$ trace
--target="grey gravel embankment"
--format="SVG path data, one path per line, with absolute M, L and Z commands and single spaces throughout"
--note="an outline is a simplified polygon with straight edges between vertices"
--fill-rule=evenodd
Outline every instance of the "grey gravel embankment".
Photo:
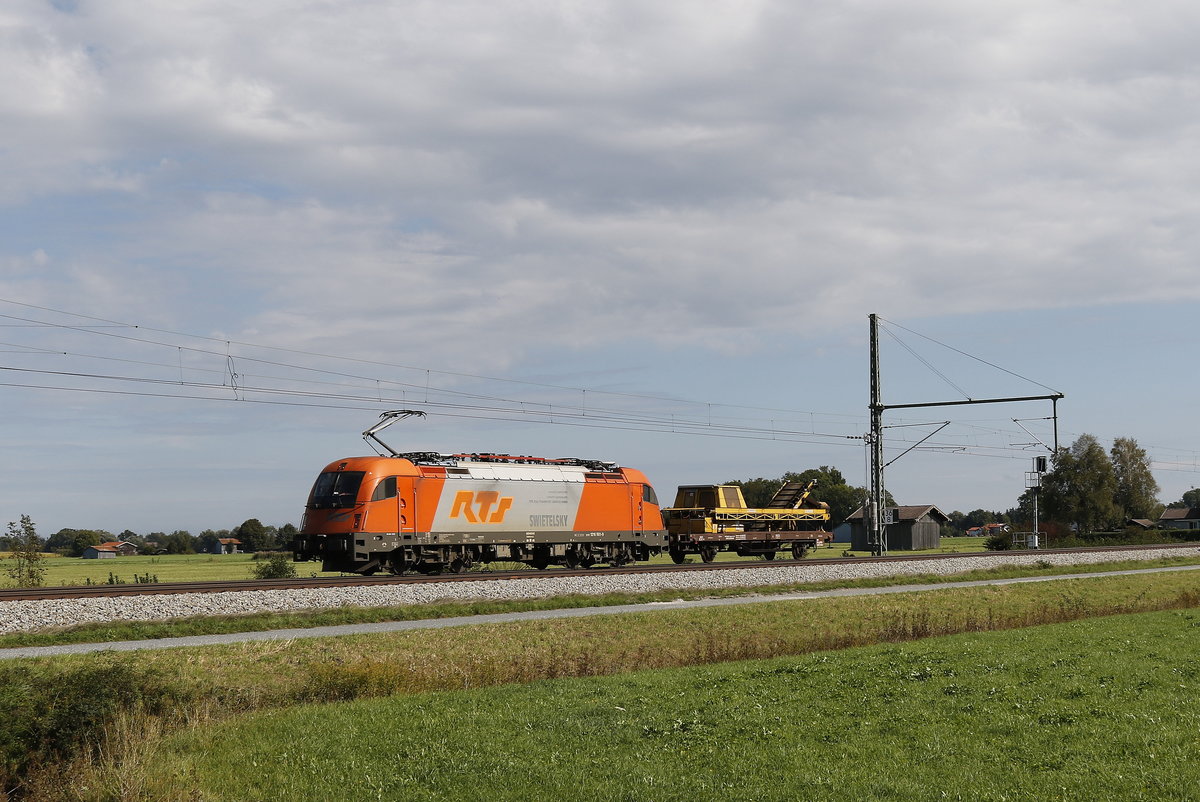
M 597 576 L 582 572 L 577 576 L 345 588 L 250 591 L 56 600 L 14 601 L 0 603 L 0 634 L 94 622 L 167 619 L 203 615 L 229 615 L 357 606 L 364 607 L 409 605 L 438 601 L 481 599 L 504 600 L 536 598 L 570 594 L 595 595 L 620 592 L 635 593 L 662 590 L 689 590 L 778 585 L 916 574 L 952 574 L 1007 565 L 1030 565 L 1042 561 L 1055 565 L 1090 564 L 1131 560 L 1151 560 L 1169 556 L 1200 556 L 1200 548 L 1140 551 L 1104 551 L 1064 554 L 1045 553 L 1029 555 L 983 554 L 949 560 L 926 560 L 848 564 L 827 564 L 816 560 L 799 565 L 777 565 L 754 563 L 744 569 L 721 571 L 679 571 L 667 573 Z

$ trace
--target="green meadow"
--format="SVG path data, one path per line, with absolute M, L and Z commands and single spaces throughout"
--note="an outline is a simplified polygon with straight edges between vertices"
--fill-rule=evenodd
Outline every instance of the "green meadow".
M 140 577 L 148 577 L 158 583 L 247 579 L 253 578 L 253 555 L 245 554 L 228 555 L 190 554 L 118 557 L 111 559 L 91 560 L 47 554 L 43 563 L 46 570 L 44 584 L 48 586 L 99 584 L 114 582 L 134 583 Z M 983 538 L 944 538 L 939 549 L 904 554 L 964 553 L 983 550 Z M 811 559 L 826 559 L 847 556 L 870 556 L 865 553 L 847 551 L 849 544 L 835 544 L 812 550 L 807 557 Z M 338 572 L 322 572 L 319 561 L 295 564 L 299 576 L 337 576 Z M 759 560 L 721 552 L 716 561 L 734 561 Z M 671 564 L 670 558 L 664 554 L 651 560 L 646 564 Z M 497 563 L 495 567 L 507 569 L 522 566 L 509 563 Z M 0 587 L 12 584 L 6 577 L 0 574 Z M 700 564 L 699 556 L 691 556 L 689 561 Z M 791 557 L 781 553 L 780 559 Z
M 720 609 L 673 610 L 421 631 L 0 662 L 0 778 L 32 800 L 70 800 L 435 799 L 932 799 L 1184 799 L 1196 786 L 1196 685 L 1200 663 L 1200 574 L 1184 571 L 890 595 L 770 602 Z
M 804 656 L 573 680 L 296 707 L 202 728 L 166 740 L 151 776 L 167 794 L 190 792 L 205 800 L 668 800 L 1087 800 L 1195 800 L 1200 779 L 1200 613 L 1189 611 L 1114 617 L 1008 632 L 964 635 Z
M 442 601 L 424 604 L 376 607 L 344 607 L 286 612 L 192 617 L 151 621 L 116 621 L 50 628 L 37 631 L 0 634 L 0 648 L 134 640 L 393 621 L 417 620 L 550 609 L 611 606 L 695 599 L 821 591 L 841 588 L 898 586 L 1109 571 L 1146 569 L 1200 564 L 1200 557 L 1172 557 L 1148 561 L 1128 560 L 1098 565 L 1053 566 L 1048 563 L 980 570 L 948 575 L 919 574 L 883 577 L 867 580 L 843 580 L 766 586 L 560 596 L 534 599 Z

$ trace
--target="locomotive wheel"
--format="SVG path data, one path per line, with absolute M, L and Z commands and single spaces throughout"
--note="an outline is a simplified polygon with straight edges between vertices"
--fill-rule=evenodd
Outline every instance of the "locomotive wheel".
M 627 565 L 636 561 L 636 557 L 632 549 L 628 547 L 624 547 L 618 551 L 612 564 L 615 566 Z
M 578 554 L 573 548 L 567 552 L 564 558 L 564 566 L 571 570 L 576 570 L 582 565 Z
M 393 553 L 387 561 L 387 566 L 390 572 L 395 575 L 401 575 L 409 568 L 402 549 Z
M 792 554 L 793 558 L 798 560 L 804 558 L 808 550 L 806 545 L 796 543 L 792 545 Z
M 713 562 L 717 554 L 717 550 L 715 546 L 702 546 L 700 549 L 700 554 L 701 558 L 704 563 L 709 563 Z
M 676 564 L 683 564 L 686 559 L 687 555 L 683 550 L 670 549 L 669 554 L 672 560 Z
M 546 570 L 550 563 L 550 557 L 548 549 L 542 548 L 538 548 L 534 550 L 534 555 L 530 562 L 533 568 L 540 570 Z
M 457 557 L 452 559 L 448 566 L 451 573 L 460 574 L 466 571 L 470 566 L 469 560 L 461 557 Z

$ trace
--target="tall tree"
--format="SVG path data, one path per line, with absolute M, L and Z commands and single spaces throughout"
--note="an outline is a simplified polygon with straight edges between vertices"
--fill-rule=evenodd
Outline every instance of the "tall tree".
M 102 538 L 100 533 L 94 530 L 77 530 L 75 534 L 72 538 L 68 546 L 71 556 L 77 557 L 81 557 L 88 548 L 92 546 L 96 546 L 105 541 Z
M 170 554 L 188 554 L 195 553 L 195 539 L 187 530 L 175 530 L 169 535 L 159 532 L 149 534 L 146 538 L 147 542 L 154 541 L 160 544 Z
M 760 478 L 727 482 L 742 486 L 744 497 L 748 506 L 754 508 L 763 508 L 786 482 L 806 482 L 816 479 L 818 483 L 809 497 L 808 502 L 822 502 L 829 505 L 831 527 L 835 527 L 841 523 L 852 513 L 862 506 L 866 495 L 865 488 L 850 486 L 839 469 L 827 465 L 801 472 L 787 472 L 779 479 Z M 885 491 L 884 506 L 896 506 L 896 502 L 889 491 Z
M 274 545 L 274 534 L 258 518 L 252 518 L 245 521 L 233 530 L 232 535 L 242 542 L 241 549 L 246 552 L 256 552 L 270 550 Z
M 299 533 L 298 527 L 291 523 L 286 523 L 277 528 L 276 539 L 278 548 L 289 550 L 293 548 L 294 539 Z
M 205 529 L 197 536 L 195 548 L 200 552 L 205 553 L 211 553 L 220 539 L 230 537 L 230 530 L 219 530 Z
M 1121 517 L 1121 510 L 1114 500 L 1117 488 L 1116 474 L 1108 454 L 1093 435 L 1083 433 L 1069 448 L 1061 448 L 1053 458 L 1053 468 L 1043 478 L 1043 495 L 1047 519 L 1073 525 L 1081 534 L 1106 529 L 1116 525 Z
M 1158 504 L 1157 495 L 1159 491 L 1159 486 L 1151 471 L 1149 458 L 1145 449 L 1141 448 L 1133 438 L 1120 437 L 1115 439 L 1110 455 L 1116 480 L 1116 491 L 1114 501 L 1121 509 L 1125 518 L 1149 518 Z
M 831 518 L 830 527 L 837 527 L 850 515 L 862 506 L 867 495 L 866 489 L 849 485 L 840 471 L 836 468 L 822 465 L 820 468 L 807 470 L 799 474 L 789 474 L 784 477 L 789 481 L 797 481 L 806 482 L 813 479 L 818 480 L 810 499 L 828 504 Z M 898 506 L 894 498 L 885 488 L 883 502 L 885 507 Z
M 1171 509 L 1188 508 L 1200 508 L 1200 489 L 1194 488 L 1183 493 L 1181 500 L 1172 502 L 1166 506 Z
M 763 508 L 784 484 L 784 479 L 768 479 L 759 477 L 753 479 L 732 481 L 728 484 L 738 484 L 742 489 L 742 493 L 748 507 L 753 508 Z

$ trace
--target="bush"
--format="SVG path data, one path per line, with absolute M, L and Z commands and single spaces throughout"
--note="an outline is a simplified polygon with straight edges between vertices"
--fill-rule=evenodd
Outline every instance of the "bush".
M 285 552 L 270 553 L 265 559 L 260 559 L 260 555 L 256 554 L 254 558 L 253 574 L 256 579 L 296 578 L 297 574 L 291 553 Z
M 985 549 L 994 551 L 1009 550 L 1012 548 L 1012 544 L 1011 535 L 1007 533 L 997 533 L 986 538 L 984 542 Z

